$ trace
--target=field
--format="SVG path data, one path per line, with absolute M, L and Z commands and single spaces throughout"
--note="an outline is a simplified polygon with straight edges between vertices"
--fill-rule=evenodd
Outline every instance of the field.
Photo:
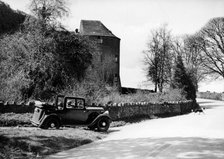
M 198 92 L 197 95 L 199 98 L 209 99 L 218 100 L 224 100 L 224 93 L 220 93 L 212 92 L 206 91 L 208 92 Z

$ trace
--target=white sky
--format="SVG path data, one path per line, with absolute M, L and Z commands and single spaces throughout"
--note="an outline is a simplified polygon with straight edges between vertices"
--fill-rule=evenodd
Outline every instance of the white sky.
M 146 43 L 149 37 L 151 30 L 156 28 L 166 23 L 171 31 L 172 30 L 173 35 L 178 36 L 186 34 L 192 34 L 200 29 L 210 19 L 216 17 L 224 16 L 224 0 L 68 0 L 70 11 L 70 16 L 66 19 L 63 20 L 63 24 L 70 30 L 74 30 L 79 27 L 80 19 L 91 20 L 99 20 L 118 37 L 121 39 L 121 46 L 120 50 L 121 62 L 121 78 L 122 86 L 138 87 L 144 85 L 146 80 L 143 68 L 142 60 L 143 56 L 142 52 L 146 47 Z M 18 9 L 29 13 L 28 6 L 30 0 L 2 0 L 10 5 L 14 9 Z M 212 91 L 224 91 L 224 80 L 214 83 L 209 87 L 207 86 L 211 83 L 207 82 L 206 84 L 202 83 L 200 89 L 204 91 L 208 88 Z

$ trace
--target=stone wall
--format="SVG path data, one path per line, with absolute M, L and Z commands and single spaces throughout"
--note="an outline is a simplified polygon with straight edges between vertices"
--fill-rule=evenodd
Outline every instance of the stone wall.
M 221 94 L 221 99 L 220 100 L 224 101 L 224 92 L 219 94 Z
M 12 113 L 10 112 L 15 113 L 33 113 L 34 111 L 34 104 L 30 102 L 26 103 L 20 103 L 10 102 L 12 103 L 8 102 L 4 102 L 6 103 L 0 101 L 0 113 Z
M 109 110 L 110 115 L 113 120 L 117 120 L 121 119 L 130 118 L 136 116 L 147 116 L 156 115 L 161 116 L 168 115 L 166 116 L 178 115 L 188 113 L 195 107 L 195 104 L 191 101 L 184 101 L 186 102 L 182 102 L 158 103 L 148 103 L 144 102 L 138 103 L 123 103 L 116 104 L 109 106 L 106 107 L 107 110 Z

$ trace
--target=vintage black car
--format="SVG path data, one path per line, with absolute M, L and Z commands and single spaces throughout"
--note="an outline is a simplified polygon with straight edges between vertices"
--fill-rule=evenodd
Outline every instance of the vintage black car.
M 106 131 L 108 130 L 110 125 L 111 119 L 108 111 L 105 111 L 103 107 L 95 106 L 86 106 L 85 99 L 81 98 L 73 97 L 66 97 L 62 95 L 58 95 L 55 100 L 55 104 L 50 104 L 38 102 L 35 102 L 35 107 L 33 116 L 31 121 L 33 125 L 37 126 L 44 129 L 52 128 L 59 129 L 63 124 L 64 126 L 71 125 L 75 125 L 88 126 L 91 130 Z

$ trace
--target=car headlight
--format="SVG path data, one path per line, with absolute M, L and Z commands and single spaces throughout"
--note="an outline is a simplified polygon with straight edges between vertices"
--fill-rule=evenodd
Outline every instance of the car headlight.
M 103 113 L 109 115 L 109 111 L 108 110 Z

